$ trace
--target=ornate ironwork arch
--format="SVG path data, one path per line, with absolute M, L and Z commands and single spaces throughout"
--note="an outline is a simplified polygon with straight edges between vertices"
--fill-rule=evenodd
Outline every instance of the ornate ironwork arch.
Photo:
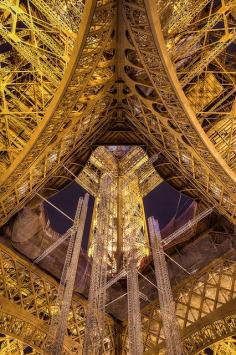
M 236 334 L 236 301 L 234 298 L 233 300 L 224 305 L 216 310 L 212 313 L 202 319 L 198 321 L 188 328 L 186 330 L 186 334 L 183 335 L 183 340 L 184 346 L 186 353 L 190 355 L 195 354 L 219 341 L 234 335 Z

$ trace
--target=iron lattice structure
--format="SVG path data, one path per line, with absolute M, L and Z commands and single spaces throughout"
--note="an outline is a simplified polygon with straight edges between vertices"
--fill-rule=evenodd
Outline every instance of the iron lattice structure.
M 84 199 L 80 197 L 78 204 L 73 225 L 71 228 L 71 232 L 70 239 L 63 268 L 57 295 L 57 299 L 56 302 L 58 309 L 57 313 L 52 318 L 50 325 L 48 337 L 49 339 L 49 350 L 52 354 L 57 355 L 63 353 L 64 338 L 67 327 L 67 322 L 71 304 L 78 264 L 82 240 L 87 212 L 89 195 L 87 193 Z
M 172 293 L 168 272 L 168 268 L 166 263 L 165 256 L 162 244 L 162 240 L 158 222 L 153 218 L 149 218 L 149 222 L 150 238 L 151 242 L 153 259 L 157 284 L 158 290 L 159 299 L 161 315 L 166 344 L 167 351 L 168 355 L 183 354 L 183 350 L 179 328 L 176 317 L 175 302 Z
M 101 179 L 101 183 L 99 191 L 99 204 L 97 222 L 97 229 L 95 239 L 93 257 L 93 261 L 89 294 L 89 302 L 87 319 L 86 324 L 85 338 L 84 351 L 84 355 L 93 354 L 103 354 L 106 347 L 106 344 L 104 340 L 104 329 L 105 323 L 104 323 L 106 299 L 106 290 L 109 248 L 109 239 L 112 239 L 113 227 L 110 228 L 110 224 L 113 218 L 113 205 L 115 200 L 112 191 L 112 185 L 110 179 L 110 177 L 105 175 Z
M 25 344 L 18 340 L 10 337 L 11 336 L 2 335 L 0 339 L 0 348 L 1 354 L 6 355 L 11 355 L 15 354 L 24 355 L 25 353 L 26 350 L 28 354 L 39 355 L 40 353 L 34 350 Z
M 90 252 L 93 258 L 89 297 L 88 315 L 85 336 L 84 354 L 102 354 L 106 349 L 104 333 L 104 319 L 106 308 L 106 297 L 107 289 L 119 279 L 127 276 L 128 315 L 129 323 L 129 348 L 130 354 L 143 354 L 139 294 L 138 267 L 143 258 L 148 254 L 148 241 L 143 204 L 139 187 L 139 180 L 135 172 L 144 171 L 142 166 L 146 163 L 145 175 L 155 175 L 156 181 L 160 181 L 154 170 L 143 151 L 136 148 L 129 151 L 129 147 L 117 149 L 110 147 L 113 153 L 104 147 L 95 151 L 88 164 L 79 178 L 85 188 L 91 188 L 90 182 L 96 167 L 101 173 L 97 175 L 98 191 L 95 195 L 96 199 L 90 245 Z M 93 186 L 93 193 L 97 187 Z M 123 172 L 128 172 L 127 176 Z
M 71 176 L 63 167 L 64 163 L 76 176 L 85 168 L 78 179 L 95 197 L 98 193 L 100 173 L 115 167 L 116 163 L 102 147 L 98 155 L 90 155 L 98 145 L 141 145 L 149 155 L 160 154 L 153 168 L 138 172 L 138 164 L 149 159 L 135 149 L 120 160 L 121 176 L 138 174 L 140 199 L 162 180 L 167 179 L 173 186 L 199 201 L 199 211 L 215 205 L 218 212 L 234 224 L 236 219 L 235 194 L 236 137 L 235 66 L 236 9 L 234 0 L 167 1 L 147 0 L 71 0 L 67 1 L 23 0 L 0 0 L 0 129 L 0 224 L 4 224 L 41 189 L 46 196 L 65 187 Z M 44 351 L 48 326 L 54 313 L 57 283 L 1 246 L 1 305 L 2 333 L 28 344 L 36 351 Z M 193 354 L 235 332 L 233 305 L 234 299 L 234 262 L 222 257 L 222 261 L 191 279 L 185 294 L 175 293 L 177 305 L 177 318 L 183 333 L 185 353 Z M 163 336 L 159 320 L 158 301 L 143 311 L 142 324 L 144 352 L 161 350 Z M 65 351 L 75 351 L 82 346 L 86 305 L 79 299 L 72 302 L 68 318 L 68 336 L 65 340 Z M 111 275 L 127 264 L 129 247 L 121 244 L 122 230 L 117 230 L 109 241 L 109 252 L 115 262 L 108 262 L 108 269 Z M 145 253 L 147 242 L 141 202 L 135 202 L 141 206 L 137 212 L 141 244 L 138 249 Z M 107 336 L 106 352 L 114 354 L 113 321 L 105 317 L 104 331 Z M 127 180 L 115 177 L 118 205 L 112 207 L 118 219 L 122 220 L 122 194 L 119 189 Z M 213 338 L 201 321 L 203 317 L 216 336 Z M 224 307 L 221 318 L 217 319 L 217 307 Z M 123 351 L 126 351 L 126 336 L 123 332 Z M 93 248 L 94 229 L 91 235 L 91 253 Z M 99 155 L 107 162 L 102 165 Z M 200 296 L 195 287 L 202 289 Z M 120 251 L 115 256 L 112 249 Z M 199 331 L 193 328 L 199 324 Z M 217 290 L 213 297 L 212 289 Z M 202 333 L 205 340 L 201 342 Z
M 5 334 L 13 338 L 17 339 L 30 346 L 34 351 L 43 353 L 46 352 L 48 344 L 48 333 L 51 320 L 58 311 L 57 297 L 58 293 L 58 283 L 51 277 L 7 248 L 2 245 L 0 247 L 1 252 L 0 256 L 1 260 L 1 283 L 0 287 L 1 291 L 1 308 L 0 312 L 1 324 L 1 333 Z M 87 301 L 80 297 L 73 296 L 67 320 L 67 329 L 64 344 L 64 352 L 67 354 L 75 354 L 79 351 L 82 351 L 87 309 Z M 111 317 L 106 316 L 105 321 L 105 335 L 107 338 L 107 354 L 114 354 L 114 322 Z
M 126 147 L 123 152 L 118 149 L 116 153 L 115 147 L 106 148 L 100 146 L 91 156 L 87 164 L 79 176 L 77 181 L 95 197 L 95 205 L 89 243 L 89 255 L 93 255 L 94 234 L 98 227 L 98 223 L 100 203 L 100 180 L 99 176 L 103 174 L 107 174 L 111 177 L 110 215 L 112 216 L 109 222 L 109 235 L 107 241 L 107 245 L 108 253 L 107 260 L 109 267 L 107 272 L 111 275 L 117 273 L 126 265 L 126 261 L 129 250 L 129 240 L 131 232 L 134 227 L 130 218 L 136 213 L 135 228 L 135 232 L 137 236 L 137 257 L 140 263 L 143 257 L 149 253 L 149 246 L 146 222 L 144 213 L 143 198 L 148 192 L 161 183 L 162 179 L 156 172 L 146 154 L 141 148 L 135 147 L 132 148 Z M 132 191 L 132 203 L 127 203 L 130 199 L 130 191 Z
M 221 258 L 215 260 L 206 267 L 177 285 L 173 291 L 174 298 L 176 305 L 176 316 L 180 329 L 183 342 L 184 354 L 188 355 L 192 355 L 197 353 L 217 342 L 229 336 L 233 336 L 236 332 L 235 321 L 236 317 L 235 310 L 235 297 L 236 293 L 235 276 L 235 254 L 228 253 Z M 165 338 L 162 326 L 159 301 L 158 299 L 142 309 L 142 319 L 144 346 L 144 353 L 149 355 L 157 353 L 165 354 L 165 348 L 164 344 Z M 128 326 L 124 330 L 122 340 L 123 354 L 128 354 Z
M 140 237 L 140 221 L 139 206 L 136 199 L 138 191 L 138 178 L 133 178 L 129 183 L 125 182 L 122 186 L 126 192 L 124 198 L 124 206 L 126 207 L 124 213 L 124 221 L 125 219 L 123 238 L 127 245 L 125 250 L 126 256 L 127 280 L 127 295 L 128 317 L 129 350 L 131 355 L 143 355 L 143 345 L 141 321 L 140 308 L 140 298 L 138 274 L 138 262 L 140 259 L 140 243 L 142 246 L 143 241 Z
M 1 129 L 1 190 L 0 217 L 3 225 L 35 192 L 42 185 L 59 189 L 66 184 L 68 176 L 61 167 L 66 160 L 76 175 L 80 169 L 75 163 L 85 164 L 94 146 L 102 144 L 141 144 L 147 147 L 150 154 L 160 151 L 160 161 L 156 168 L 163 178 L 168 178 L 173 185 L 200 199 L 202 205 L 215 205 L 220 213 L 235 221 L 235 77 L 233 43 L 235 39 L 235 3 L 230 0 L 217 2 L 202 0 L 195 4 L 193 0 L 159 1 L 136 0 L 118 1 L 112 0 L 60 1 L 60 5 L 55 5 L 54 1 L 33 0 L 27 1 L 3 0 L 0 5 L 1 27 Z
M 229 355 L 234 354 L 236 353 L 236 342 L 234 338 L 232 337 L 228 337 L 230 338 L 227 338 L 222 341 L 220 341 L 215 344 L 211 347 L 210 348 L 212 351 L 214 355 L 221 354 Z M 199 355 L 205 355 L 209 349 L 209 348 L 199 352 Z
M 236 268 L 235 257 L 232 253 L 226 255 L 219 259 L 214 261 L 207 267 L 201 270 L 176 286 L 173 293 L 176 304 L 176 315 L 182 334 L 185 354 L 195 354 L 212 345 L 215 342 L 235 334 L 236 328 L 235 300 L 236 296 Z M 1 280 L 0 289 L 1 293 L 0 328 L 1 333 L 29 345 L 34 351 L 42 352 L 46 343 L 46 338 L 51 317 L 55 309 L 58 285 L 55 280 L 4 246 L 0 244 L 0 266 Z M 164 352 L 163 342 L 164 338 L 162 328 L 158 299 L 142 310 L 142 327 L 144 343 L 144 353 L 152 354 L 158 351 Z M 87 309 L 87 303 L 84 299 L 74 296 L 68 318 L 67 329 L 68 336 L 65 337 L 65 349 L 82 349 Z M 109 347 L 108 354 L 115 354 L 114 323 L 111 317 L 106 316 L 105 332 Z M 125 327 L 122 336 L 123 341 L 122 352 L 126 355 L 127 343 L 127 328 Z

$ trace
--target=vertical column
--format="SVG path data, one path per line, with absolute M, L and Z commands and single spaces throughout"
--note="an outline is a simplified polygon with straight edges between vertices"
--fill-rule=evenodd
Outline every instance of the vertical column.
M 87 211 L 88 205 L 89 196 L 87 193 L 83 201 L 80 197 L 78 204 L 73 226 L 72 225 L 71 235 L 69 243 L 64 266 L 58 291 L 57 302 L 59 309 L 58 313 L 52 320 L 49 332 L 49 337 L 51 337 L 53 341 L 53 344 L 51 352 L 54 355 L 58 355 L 62 354 L 63 349 L 64 337 L 66 331 L 68 314 L 70 309 L 72 296 L 73 292 L 75 279 L 78 263 L 81 246 Z
M 107 280 L 108 249 L 107 248 L 109 232 L 110 214 L 110 208 L 112 195 L 111 191 L 112 187 L 112 183 L 111 178 L 107 175 L 105 175 L 101 178 L 99 195 L 100 199 L 97 214 L 97 225 L 93 243 L 94 243 L 93 260 L 89 296 L 89 300 L 86 324 L 83 353 L 85 355 L 91 354 L 92 355 L 99 355 L 103 354 L 104 321 L 105 313 L 106 292 L 106 288 L 105 288 Z
M 129 354 L 134 355 L 143 355 L 143 344 L 141 322 L 140 304 L 139 295 L 138 270 L 138 264 L 139 254 L 138 256 L 139 245 L 138 234 L 140 230 L 139 206 L 137 204 L 136 198 L 138 182 L 137 179 L 135 179 L 127 185 L 124 192 L 125 193 L 126 215 L 124 216 L 129 233 L 127 236 L 127 253 L 128 251 L 127 260 L 127 283 L 128 305 L 128 323 L 129 345 Z
M 140 305 L 139 294 L 138 274 L 137 261 L 136 254 L 134 248 L 130 254 L 130 259 L 127 266 L 127 282 L 128 304 L 128 323 L 129 345 L 129 355 L 143 355 L 143 345 L 141 323 Z
M 117 265 L 118 261 L 117 252 L 117 232 L 118 234 L 117 225 L 117 212 L 118 208 L 117 203 L 117 178 L 112 175 L 113 172 L 111 172 L 109 178 L 107 174 L 107 179 L 110 179 L 109 186 L 110 191 L 109 202 L 109 215 L 108 212 L 108 204 L 106 208 L 107 210 L 107 215 L 106 215 L 108 226 L 107 234 L 110 236 L 107 240 L 106 246 L 108 254 L 107 256 L 108 270 L 109 276 L 113 276 L 117 271 Z M 101 201 L 101 190 L 102 192 L 101 184 L 105 177 L 105 174 L 101 179 L 98 193 L 96 197 L 92 221 L 92 226 L 90 231 L 89 244 L 89 250 L 88 252 L 90 256 L 94 256 L 94 252 L 96 241 L 96 237 L 98 229 L 99 222 L 98 222 L 101 216 Z M 108 191 L 104 191 L 105 195 L 107 195 Z M 102 222 L 105 223 L 105 220 Z
M 123 210 L 122 191 L 122 186 L 121 179 L 118 175 L 117 180 L 117 249 L 115 253 L 116 260 L 117 264 L 117 270 L 116 268 L 117 273 L 122 269 L 123 265 L 122 261 L 123 245 Z
M 174 301 L 170 283 L 167 266 L 164 253 L 158 221 L 151 217 L 148 220 L 150 235 L 150 239 L 153 257 L 157 286 L 158 287 L 159 299 L 161 313 L 163 325 L 163 329 L 166 341 L 166 346 L 168 355 L 179 355 L 183 354 L 183 350 L 181 340 L 178 323 L 176 318 L 175 309 L 175 303 Z

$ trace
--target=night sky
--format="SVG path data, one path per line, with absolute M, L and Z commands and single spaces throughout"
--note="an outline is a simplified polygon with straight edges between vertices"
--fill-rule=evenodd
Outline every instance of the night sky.
M 72 182 L 57 194 L 50 198 L 50 202 L 51 202 L 58 207 L 69 216 L 74 219 L 79 197 L 83 196 L 86 192 L 82 187 L 75 182 Z M 72 221 L 65 217 L 59 212 L 51 206 L 45 203 L 46 213 L 50 220 L 51 227 L 56 231 L 63 234 L 72 226 Z M 85 230 L 83 239 L 82 244 L 82 248 L 86 250 L 88 240 L 94 202 L 94 198 L 90 195 L 89 200 L 88 211 L 86 219 Z
M 146 217 L 153 216 L 159 220 L 160 228 L 163 228 L 174 215 L 178 216 L 192 201 L 189 197 L 181 194 L 167 183 L 163 182 L 144 198 L 144 204 Z M 74 217 L 79 197 L 84 195 L 86 191 L 75 182 L 71 182 L 68 186 L 52 197 L 49 200 L 72 218 Z M 47 216 L 48 216 L 51 222 L 51 227 L 62 234 L 72 225 L 72 222 L 48 204 L 45 204 Z M 93 208 L 94 202 L 94 198 L 90 195 L 89 205 L 86 223 L 84 236 L 82 244 L 83 249 L 86 249 L 88 240 Z
M 146 218 L 153 216 L 159 221 L 160 228 L 162 228 L 169 222 L 171 218 L 175 216 L 179 216 L 184 209 L 189 206 L 192 201 L 191 198 L 179 192 L 166 182 L 163 182 L 146 196 L 144 199 L 144 203 Z

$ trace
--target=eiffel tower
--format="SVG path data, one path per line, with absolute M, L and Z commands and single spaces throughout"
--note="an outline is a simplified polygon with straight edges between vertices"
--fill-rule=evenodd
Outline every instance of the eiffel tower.
M 213 219 L 218 227 L 212 231 L 211 239 L 216 253 L 198 265 L 207 267 L 204 291 L 194 305 L 184 300 L 185 285 L 177 291 L 179 303 L 192 312 L 192 316 L 180 316 L 180 329 L 187 329 L 198 321 L 202 317 L 210 316 L 209 327 L 218 319 L 223 322 L 229 314 L 216 318 L 219 305 L 230 310 L 234 301 L 234 287 L 226 280 L 233 268 L 234 228 L 236 216 L 235 197 L 236 136 L 235 65 L 236 9 L 234 0 L 217 1 L 209 0 L 59 0 L 0 0 L 0 75 L 1 79 L 0 160 L 0 222 L 5 235 L 11 235 L 15 221 L 24 206 L 33 206 L 39 193 L 47 199 L 56 192 L 61 190 L 76 176 L 89 188 L 84 178 L 90 160 L 94 152 L 112 147 L 132 147 L 146 153 L 146 160 L 158 155 L 152 166 L 153 181 L 143 186 L 149 192 L 161 181 L 166 181 L 179 191 L 183 192 L 197 202 L 197 212 L 201 213 L 210 208 L 214 208 Z M 27 313 L 31 303 L 22 300 L 31 294 L 34 301 L 34 317 L 41 317 L 37 307 L 37 293 L 41 292 L 46 300 L 48 291 L 55 295 L 54 285 L 46 292 L 41 283 L 33 287 L 26 270 L 34 272 L 34 266 L 20 263 L 15 252 L 2 246 L 2 294 L 6 302 L 1 316 L 5 325 L 0 332 L 6 335 L 5 347 L 24 353 L 25 343 L 32 347 L 32 352 L 40 352 L 43 348 L 36 339 L 28 340 L 22 334 L 16 337 L 17 329 L 7 333 L 7 315 L 13 325 L 14 302 Z M 158 322 L 157 305 L 154 301 L 142 314 L 142 327 L 146 315 L 148 327 L 145 331 L 144 353 L 157 353 L 162 339 L 152 330 L 151 323 Z M 185 331 L 185 354 L 195 354 L 215 342 L 209 337 L 201 346 L 197 333 Z M 214 273 L 225 277 L 225 286 L 215 280 L 216 295 L 209 301 L 206 290 Z M 75 318 L 76 332 L 71 325 L 66 345 L 70 349 L 70 336 L 81 345 L 78 323 Z M 233 336 L 236 332 L 232 326 L 224 335 L 218 334 L 217 341 Z M 194 232 L 195 237 L 186 242 L 190 249 L 203 227 L 198 227 Z M 125 355 L 125 330 L 120 337 L 120 347 Z M 13 284 L 17 286 L 17 299 L 10 290 Z M 51 316 L 44 309 L 43 313 L 48 325 Z M 115 264 L 109 267 L 119 269 L 118 255 Z M 43 281 L 51 285 L 46 276 L 39 274 Z M 229 242 L 229 246 L 222 246 L 222 237 Z M 7 313 L 8 301 L 12 311 Z M 32 317 L 32 323 L 37 329 L 36 322 Z M 193 289 L 185 292 L 193 295 Z M 109 318 L 107 328 L 112 327 Z M 17 259 L 21 266 L 15 267 Z M 48 304 L 47 309 L 53 300 L 47 300 Z M 111 355 L 116 350 L 109 350 Z

